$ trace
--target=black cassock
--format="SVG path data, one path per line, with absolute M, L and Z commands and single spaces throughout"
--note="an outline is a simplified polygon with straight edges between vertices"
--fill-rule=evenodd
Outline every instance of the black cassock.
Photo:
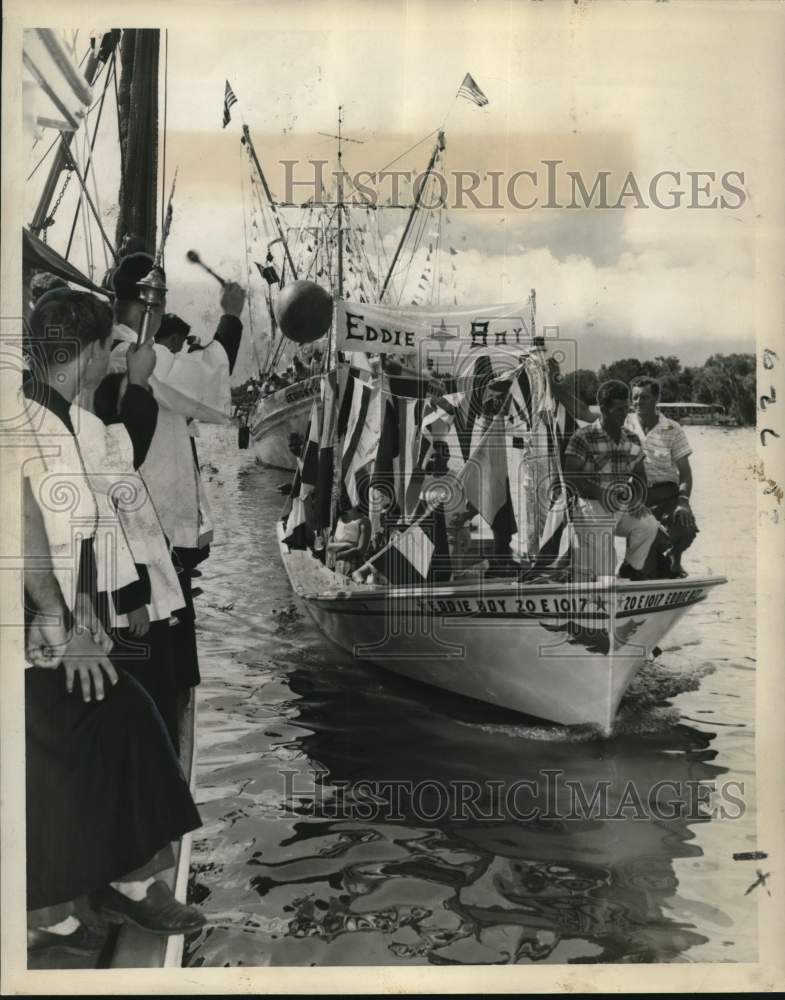
M 26 711 L 27 909 L 34 910 L 72 901 L 142 868 L 171 843 L 202 824 L 163 722 L 149 696 L 134 679 L 120 669 L 117 686 L 107 688 L 104 702 L 83 702 L 78 681 L 72 694 L 67 694 L 63 666 L 53 670 L 32 667 L 25 672 Z
M 139 684 L 121 668 L 116 687 L 107 683 L 104 701 L 83 702 L 79 682 L 70 696 L 66 691 L 63 665 L 54 670 L 33 667 L 25 671 L 27 911 L 50 908 L 49 921 L 62 918 L 56 907 L 133 873 L 142 878 L 166 866 L 153 864 L 157 856 L 182 835 L 202 825 L 166 727 L 151 698 Z M 27 384 L 25 393 L 52 411 L 73 434 L 68 402 L 49 386 Z M 82 548 L 83 560 L 89 545 Z

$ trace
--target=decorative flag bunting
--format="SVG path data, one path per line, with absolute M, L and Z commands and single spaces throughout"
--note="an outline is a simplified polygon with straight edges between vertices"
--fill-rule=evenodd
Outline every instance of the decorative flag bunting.
M 375 566 L 393 586 L 420 585 L 448 580 L 452 573 L 448 538 L 444 514 L 442 507 L 430 508 L 423 499 L 420 505 L 418 518 L 402 532 L 394 533 L 390 543 L 370 560 L 365 566 Z
M 304 454 L 297 461 L 297 470 L 294 477 L 290 493 L 291 503 L 286 520 L 285 533 L 285 540 L 291 549 L 306 549 L 313 535 L 313 526 L 308 523 L 308 512 L 306 501 L 315 488 L 318 463 L 318 454 L 315 449 L 319 439 L 319 418 L 318 403 L 314 402 L 310 418 Z
M 338 381 L 337 374 L 334 369 L 326 375 L 322 384 L 322 425 L 319 446 L 317 483 L 318 523 L 321 528 L 331 527 L 332 513 L 331 507 L 334 460 L 334 447 L 337 418 L 337 393 Z
M 360 482 L 370 471 L 377 453 L 380 435 L 380 425 L 378 409 L 379 389 L 358 379 L 354 379 L 350 412 L 348 417 L 342 462 L 342 479 L 348 495 L 354 505 L 360 501 Z
M 471 75 L 467 72 L 457 92 L 457 97 L 463 97 L 481 108 L 489 103 L 488 99 Z
M 225 94 L 223 110 L 223 129 L 231 122 L 230 108 L 237 103 L 237 99 L 227 79 L 225 86 Z
M 505 417 L 501 410 L 489 424 L 458 477 L 466 498 L 496 533 L 511 536 L 517 532 L 510 491 L 506 450 Z
M 304 451 L 301 476 L 300 494 L 304 500 L 316 489 L 318 477 L 319 451 L 321 435 L 321 416 L 319 402 L 315 400 L 312 407 L 309 424 L 309 429 Z

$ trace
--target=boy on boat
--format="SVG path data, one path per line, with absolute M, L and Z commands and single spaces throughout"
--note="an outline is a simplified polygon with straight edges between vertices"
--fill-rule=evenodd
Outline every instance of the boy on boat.
M 597 397 L 601 415 L 595 422 L 577 430 L 570 439 L 565 452 L 564 475 L 568 485 L 578 498 L 573 519 L 576 537 L 573 567 L 575 580 L 591 580 L 601 575 L 613 575 L 614 565 L 603 567 L 599 564 L 605 554 L 600 536 L 608 529 L 627 540 L 626 557 L 619 571 L 620 576 L 633 580 L 645 579 L 644 569 L 649 551 L 659 529 L 657 520 L 644 504 L 647 486 L 643 447 L 638 437 L 624 425 L 629 409 L 629 389 L 624 382 L 609 380 L 600 386 Z

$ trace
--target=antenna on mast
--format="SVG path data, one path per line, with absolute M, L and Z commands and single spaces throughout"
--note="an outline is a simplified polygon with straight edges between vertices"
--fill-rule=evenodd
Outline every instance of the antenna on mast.
M 337 134 L 332 134 L 320 132 L 317 134 L 337 140 L 337 160 L 338 164 L 337 179 L 337 253 L 338 262 L 337 289 L 339 298 L 343 298 L 343 215 L 345 208 L 343 197 L 343 182 L 342 143 L 347 142 L 358 144 L 363 144 L 363 140 L 350 139 L 342 135 L 343 115 L 343 105 L 338 106 L 338 127 Z

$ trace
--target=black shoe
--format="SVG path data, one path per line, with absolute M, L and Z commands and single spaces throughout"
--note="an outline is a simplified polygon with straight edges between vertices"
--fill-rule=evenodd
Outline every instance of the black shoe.
M 133 901 L 113 888 L 108 887 L 96 893 L 94 899 L 104 913 L 121 921 L 135 926 L 149 933 L 161 936 L 177 935 L 191 933 L 204 927 L 207 921 L 199 911 L 177 901 L 168 887 L 163 882 L 155 881 L 148 889 L 146 898 L 141 901 Z
M 624 562 L 620 568 L 618 574 L 620 578 L 632 581 L 642 581 L 647 579 L 642 570 L 635 569 L 625 562 Z
M 56 934 L 41 928 L 27 929 L 27 949 L 29 954 L 36 954 L 46 950 L 55 949 L 77 955 L 101 952 L 106 937 L 97 933 L 85 925 L 80 923 L 76 930 L 66 935 Z

